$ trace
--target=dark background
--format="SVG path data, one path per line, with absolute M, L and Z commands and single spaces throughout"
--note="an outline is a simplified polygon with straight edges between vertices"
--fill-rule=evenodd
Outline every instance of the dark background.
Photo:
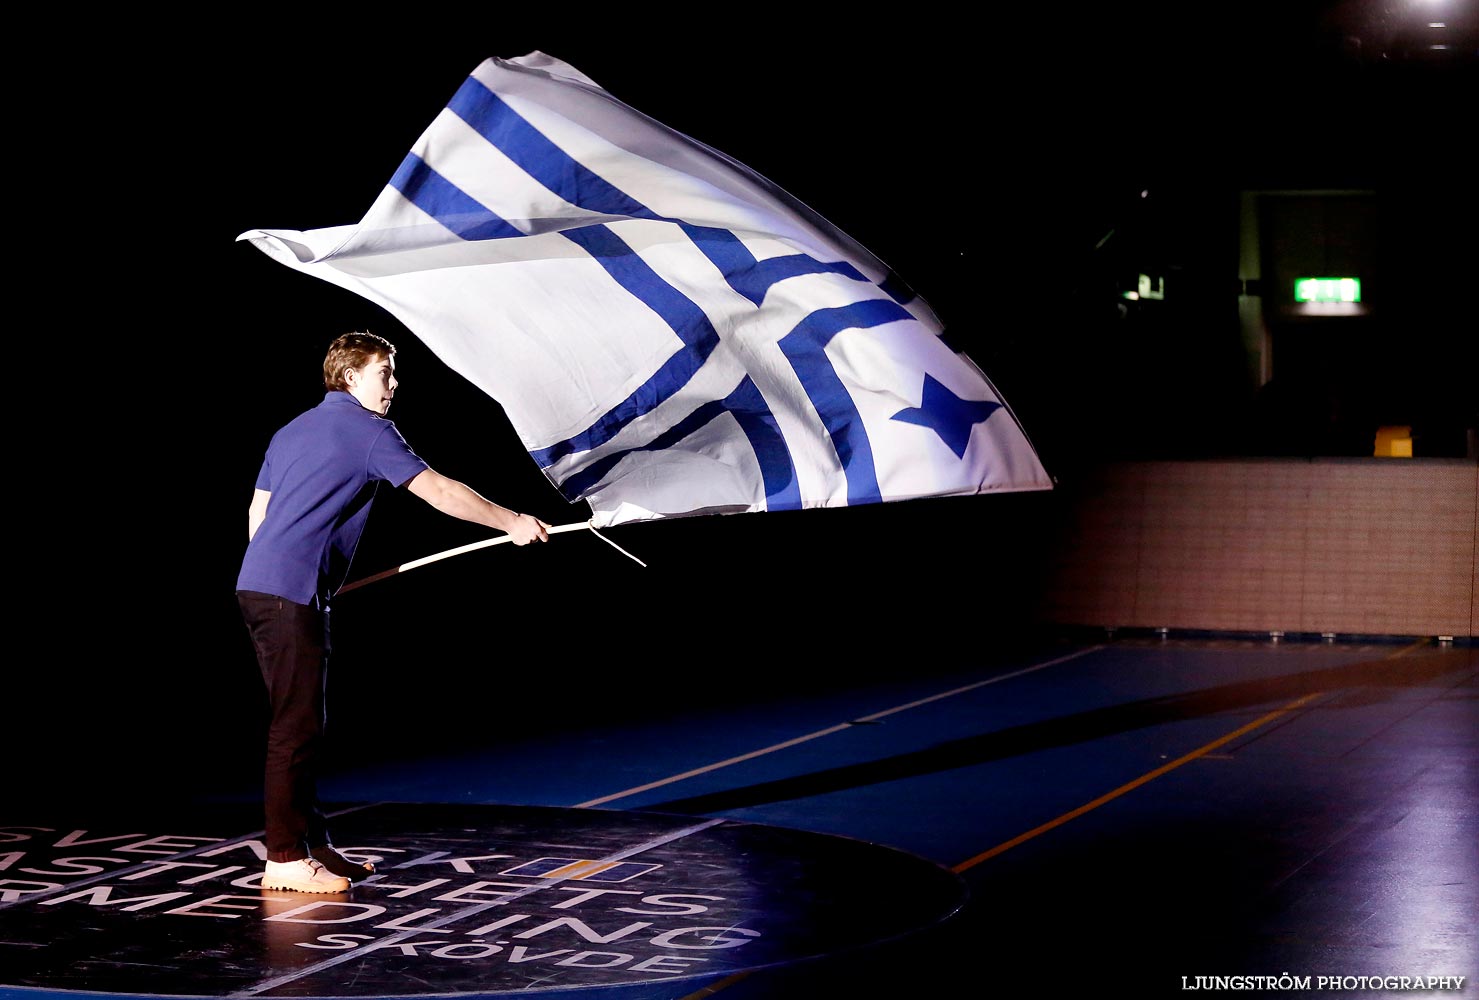
M 1406 3 L 1137 6 L 1130 14 L 1038 8 L 937 15 L 917 6 L 799 16 L 799 8 L 708 8 L 671 15 L 484 14 L 344 11 L 332 25 L 277 9 L 189 18 L 54 19 L 22 41 L 33 68 L 13 86 L 12 245 L 12 432 L 20 447 L 10 619 L 25 651 L 13 659 L 4 751 L 21 784 L 54 787 L 73 751 L 117 748 L 86 769 L 103 786 L 146 761 L 167 788 L 220 772 L 252 779 L 260 705 L 254 663 L 232 596 L 254 476 L 271 431 L 321 398 L 320 359 L 335 334 L 366 327 L 397 342 L 401 385 L 391 417 L 430 464 L 501 502 L 559 524 L 586 520 L 586 508 L 565 503 L 522 452 L 498 405 L 448 371 L 392 318 L 368 301 L 278 264 L 235 237 L 254 228 L 308 229 L 357 223 L 423 130 L 480 60 L 541 50 L 574 65 L 622 101 L 758 170 L 870 248 L 927 299 L 1012 405 L 1061 488 L 1051 493 L 913 501 L 870 508 L 676 520 L 614 528 L 607 536 L 650 564 L 643 569 L 583 531 L 526 550 L 500 545 L 345 594 L 336 607 L 335 726 L 383 736 L 390 758 L 410 739 L 470 739 L 492 727 L 575 725 L 600 705 L 565 701 L 558 716 L 528 711 L 540 699 L 618 677 L 650 684 L 655 712 L 697 697 L 759 697 L 770 684 L 825 684 L 858 671 L 908 670 L 1008 641 L 1027 619 L 1062 494 L 1094 463 L 1122 458 L 1366 453 L 1376 425 L 1415 424 L 1435 456 L 1465 457 L 1474 420 L 1475 321 L 1458 293 L 1473 285 L 1474 4 L 1448 0 L 1458 54 L 1428 49 Z M 1374 192 L 1380 322 L 1309 331 L 1289 394 L 1339 394 L 1352 424 L 1319 436 L 1268 420 L 1239 342 L 1238 192 L 1293 189 Z M 487 536 L 389 490 L 378 501 L 352 574 L 359 577 Z M 1125 309 L 1116 284 L 1148 260 L 1176 276 L 1180 294 L 1157 312 Z M 240 730 L 241 759 L 191 753 Z

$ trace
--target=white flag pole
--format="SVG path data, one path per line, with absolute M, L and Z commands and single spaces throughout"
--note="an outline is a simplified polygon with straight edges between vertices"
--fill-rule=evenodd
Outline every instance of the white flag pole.
M 419 567 L 448 558 L 511 541 L 511 535 L 501 535 L 450 549 L 439 553 L 413 560 L 395 567 L 349 583 L 339 589 L 339 595 Z M 593 524 L 587 522 L 551 526 L 547 532 L 553 534 L 582 529 L 588 530 L 645 568 L 646 564 L 612 542 L 595 529 Z

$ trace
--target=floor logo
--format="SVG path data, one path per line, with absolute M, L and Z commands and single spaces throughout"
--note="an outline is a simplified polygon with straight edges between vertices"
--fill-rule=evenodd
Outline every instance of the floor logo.
M 54 824 L 0 826 L 0 985 L 97 993 L 206 996 L 305 995 L 328 997 L 511 993 L 723 976 L 815 958 L 911 933 L 944 921 L 964 903 L 964 884 L 956 874 L 913 855 L 858 841 L 728 820 L 597 810 L 400 803 L 368 806 L 339 816 L 334 830 L 346 856 L 375 862 L 377 873 L 340 894 L 313 895 L 260 889 L 264 848 L 257 834 L 240 835 L 251 814 L 225 814 L 185 833 Z

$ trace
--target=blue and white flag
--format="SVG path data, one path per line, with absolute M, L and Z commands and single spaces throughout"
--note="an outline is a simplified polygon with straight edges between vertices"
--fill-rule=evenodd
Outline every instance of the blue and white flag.
M 936 496 L 1051 489 L 1051 482 L 1010 409 L 974 362 L 946 345 L 937 316 L 866 249 L 764 177 L 714 149 L 674 131 L 620 102 L 572 66 L 539 52 L 481 63 L 425 132 L 359 224 L 311 231 L 253 230 L 240 235 L 284 264 L 362 295 L 389 311 L 450 367 L 498 401 L 530 455 L 569 502 L 588 501 L 595 527 L 675 516 L 851 505 Z

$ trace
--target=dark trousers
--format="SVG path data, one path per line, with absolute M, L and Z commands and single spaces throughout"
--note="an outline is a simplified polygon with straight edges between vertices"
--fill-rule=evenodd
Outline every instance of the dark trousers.
M 330 841 L 317 797 L 317 783 L 325 732 L 327 667 L 330 654 L 329 613 L 268 594 L 239 590 L 237 597 L 266 686 L 270 709 L 264 776 L 265 845 L 269 861 L 284 862 L 307 858 L 310 848 L 326 844 Z

